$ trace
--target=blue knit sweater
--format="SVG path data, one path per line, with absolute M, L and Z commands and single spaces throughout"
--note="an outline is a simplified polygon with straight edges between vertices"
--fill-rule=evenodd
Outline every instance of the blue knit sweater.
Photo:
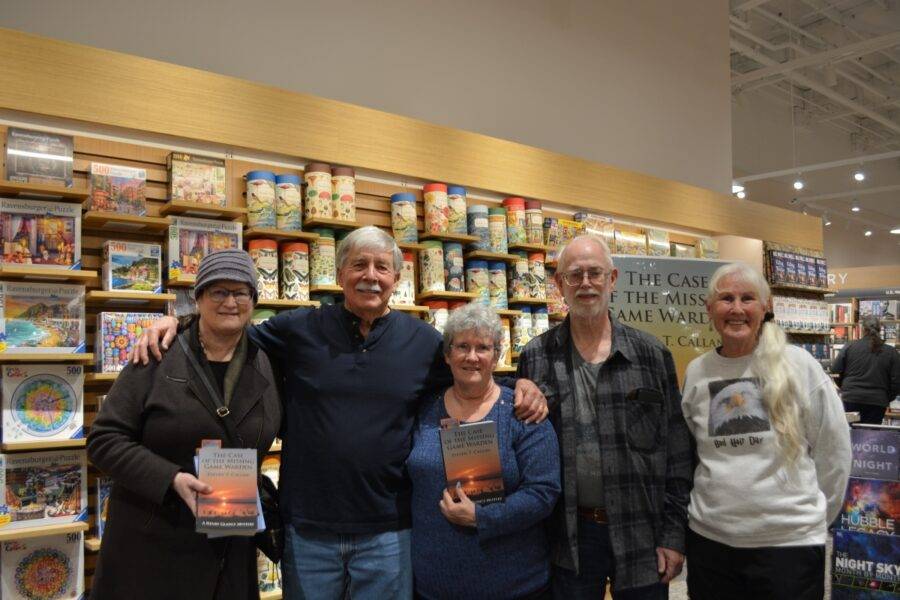
M 476 507 L 476 529 L 452 525 L 440 512 L 439 505 L 446 483 L 439 433 L 440 419 L 447 416 L 442 392 L 423 401 L 413 438 L 413 448 L 406 463 L 412 483 L 412 560 L 416 592 L 427 599 L 460 598 L 515 598 L 535 592 L 546 586 L 549 580 L 548 548 L 542 521 L 551 514 L 560 492 L 560 476 L 557 438 L 549 422 L 529 426 L 517 420 L 513 412 L 513 390 L 503 387 L 499 399 L 483 420 L 496 421 L 505 493 L 504 501 Z

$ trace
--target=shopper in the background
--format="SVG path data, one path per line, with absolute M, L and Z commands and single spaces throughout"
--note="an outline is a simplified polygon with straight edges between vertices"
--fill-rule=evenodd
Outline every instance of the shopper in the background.
M 863 335 L 860 339 L 848 344 L 841 352 L 832 366 L 832 372 L 837 374 L 843 402 L 846 411 L 859 411 L 861 423 L 881 424 L 887 407 L 894 398 L 900 395 L 900 353 L 890 345 L 886 344 L 881 336 L 881 322 L 876 316 L 867 315 L 859 319 Z
M 682 410 L 696 441 L 698 460 L 690 499 L 687 549 L 688 590 L 692 600 L 763 598 L 770 600 L 822 600 L 824 592 L 826 526 L 838 515 L 851 466 L 849 431 L 840 401 L 828 375 L 810 353 L 789 344 L 768 310 L 771 296 L 768 284 L 757 271 L 739 262 L 719 267 L 710 280 L 707 299 L 708 317 L 723 341 L 721 346 L 692 361 L 686 371 Z

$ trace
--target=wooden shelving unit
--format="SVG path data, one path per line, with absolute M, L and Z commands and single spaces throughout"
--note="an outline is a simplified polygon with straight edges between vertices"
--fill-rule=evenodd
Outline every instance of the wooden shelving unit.
M 527 305 L 546 306 L 548 302 L 546 299 L 540 299 L 521 297 L 517 297 L 515 298 L 511 298 L 507 301 L 509 305 L 520 304 Z
M 310 286 L 310 293 L 317 293 L 342 294 L 344 289 L 338 285 L 327 284 L 329 285 L 314 285 Z
M 330 218 L 319 217 L 314 219 L 305 219 L 302 225 L 306 228 L 324 228 L 347 229 L 356 229 L 361 227 L 364 225 L 357 221 L 349 221 Z
M 807 292 L 821 294 L 833 293 L 833 290 L 796 284 L 770 284 L 770 288 L 773 290 L 794 291 L 801 292 Z
M 790 329 L 784 329 L 784 332 L 789 335 L 799 335 L 822 336 L 826 336 L 831 335 L 831 331 L 818 332 L 802 330 Z
M 543 244 L 536 244 L 522 243 L 520 244 L 509 245 L 509 250 L 522 250 L 530 252 L 547 252 L 550 248 Z
M 407 251 L 418 252 L 424 249 L 425 247 L 424 245 L 419 243 L 403 242 L 398 242 L 397 244 L 400 249 Z
M 29 183 L 19 183 L 4 180 L 0 182 L 0 194 L 7 196 L 41 196 L 43 200 L 52 197 L 57 200 L 73 202 L 82 202 L 90 196 L 90 191 L 85 187 L 74 187 L 68 188 L 61 186 L 47 184 Z
M 412 305 L 404 305 L 390 304 L 389 306 L 392 310 L 396 310 L 405 312 L 418 313 L 428 313 L 430 308 L 426 306 Z
M 191 287 L 195 284 L 196 280 L 196 275 L 191 275 L 183 274 L 176 279 L 168 279 L 166 285 L 169 287 Z
M 49 450 L 76 448 L 84 448 L 86 445 L 86 438 L 78 438 L 80 439 L 62 440 L 12 442 L 0 444 L 0 448 L 4 451 L 26 451 Z
M 551 321 L 552 320 L 562 321 L 563 320 L 567 317 L 567 313 L 550 313 L 549 317 Z
M 167 231 L 171 222 L 168 218 L 162 217 L 141 216 L 101 211 L 87 211 L 82 217 L 82 228 L 97 229 L 106 231 L 129 232 L 136 232 L 162 235 Z
M 291 240 L 298 241 L 309 241 L 317 239 L 319 235 L 315 233 L 303 231 L 292 231 L 282 230 L 275 228 L 254 227 L 244 230 L 242 234 L 243 239 L 247 240 L 260 238 L 273 239 L 281 241 L 287 241 Z
M 420 293 L 417 297 L 417 302 L 435 300 L 448 300 L 452 301 L 459 300 L 463 300 L 470 301 L 479 297 L 479 294 L 475 292 L 445 292 L 434 291 Z
M 522 311 L 518 310 L 508 309 L 495 309 L 495 311 L 499 316 L 504 317 L 515 317 L 521 315 Z
M 464 234 L 440 233 L 441 234 L 424 232 L 419 235 L 420 241 L 429 240 L 447 241 L 451 242 L 470 243 L 478 242 L 481 238 L 478 236 Z
M 513 373 L 517 371 L 517 367 L 515 366 L 498 365 L 494 370 L 495 373 Z
M 282 600 L 283 596 L 282 591 L 271 591 L 269 592 L 260 592 L 259 596 L 261 600 Z
M 85 537 L 84 542 L 85 550 L 92 552 L 99 552 L 101 545 L 101 539 L 94 537 Z
M 279 299 L 277 300 L 261 300 L 256 303 L 255 308 L 262 308 L 285 309 L 304 307 L 318 307 L 320 303 L 314 300 L 293 300 Z
M 500 261 L 508 263 L 513 263 L 521 259 L 519 255 L 492 252 L 480 250 L 476 250 L 464 254 L 465 260 L 476 259 L 494 261 Z
M 119 372 L 109 372 L 103 373 L 91 372 L 84 374 L 84 378 L 85 384 L 107 382 L 114 382 L 118 378 Z
M 31 281 L 49 281 L 79 283 L 83 283 L 98 279 L 98 271 L 75 269 L 68 269 L 60 267 L 43 267 L 24 265 L 3 264 L 0 268 L 0 279 L 15 279 Z
M 152 293 L 125 291 L 114 291 L 92 290 L 86 293 L 85 303 L 89 306 L 123 305 L 165 308 L 167 302 L 176 300 L 176 295 L 171 293 Z
M 171 201 L 163 205 L 159 211 L 161 216 L 171 216 L 169 215 L 196 217 L 202 218 L 225 219 L 233 221 L 241 220 L 247 215 L 247 209 L 242 207 L 230 206 L 224 207 L 191 202 Z
M 8 353 L 4 352 L 0 354 L 0 363 L 15 362 L 51 362 L 55 363 L 64 362 L 90 363 L 94 361 L 94 353 L 32 353 L 20 352 Z
M 0 541 L 5 541 L 63 534 L 88 531 L 88 523 L 82 521 L 77 522 L 15 529 L 0 529 Z

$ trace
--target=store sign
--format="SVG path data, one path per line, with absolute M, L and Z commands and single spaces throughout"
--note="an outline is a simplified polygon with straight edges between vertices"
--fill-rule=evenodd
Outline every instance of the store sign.
M 716 269 L 728 262 L 715 260 L 615 255 L 613 261 L 619 273 L 611 304 L 612 315 L 623 322 L 654 335 L 668 347 L 673 355 L 680 383 L 688 362 L 719 345 L 719 337 L 710 324 L 705 304 L 709 280 Z

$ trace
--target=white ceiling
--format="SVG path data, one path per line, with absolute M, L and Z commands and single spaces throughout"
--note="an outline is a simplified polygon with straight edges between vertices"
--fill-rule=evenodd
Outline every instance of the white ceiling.
M 748 199 L 828 217 L 832 225 L 824 227 L 825 251 L 831 267 L 844 267 L 900 264 L 900 235 L 889 234 L 891 229 L 900 228 L 900 1 L 890 0 L 731 0 L 730 30 L 732 83 L 733 177 L 744 184 Z M 794 190 L 792 183 L 799 177 L 806 185 L 801 191 Z M 867 175 L 861 183 L 852 178 L 858 169 Z M 854 201 L 861 207 L 857 214 L 849 211 Z

